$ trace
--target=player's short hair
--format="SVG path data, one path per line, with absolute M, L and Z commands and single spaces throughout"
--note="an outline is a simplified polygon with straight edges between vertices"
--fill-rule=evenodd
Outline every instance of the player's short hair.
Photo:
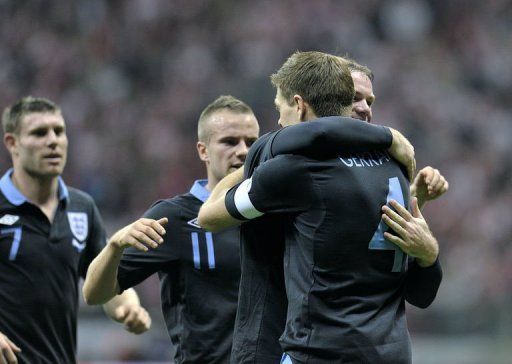
M 33 113 L 60 113 L 61 111 L 60 107 L 50 100 L 43 98 L 38 98 L 30 96 L 22 98 L 13 104 L 5 108 L 2 115 L 2 127 L 4 133 L 19 133 L 22 118 L 26 115 Z
M 289 105 L 293 105 L 293 96 L 298 94 L 310 105 L 317 116 L 322 117 L 327 116 L 346 115 L 351 109 L 352 101 L 355 95 L 354 86 L 347 63 L 340 57 L 316 51 L 298 52 L 291 55 L 276 73 L 271 75 L 271 83 L 282 92 L 281 93 Z
M 215 113 L 223 110 L 227 110 L 233 113 L 238 114 L 254 114 L 252 108 L 244 102 L 230 95 L 221 95 L 216 99 L 208 105 L 205 108 L 201 113 L 198 123 L 198 140 L 204 142 L 208 143 L 212 132 L 211 128 L 207 126 L 207 121 L 209 117 Z
M 374 78 L 374 75 L 371 69 L 368 67 L 360 64 L 354 60 L 345 56 L 345 57 L 342 58 L 347 62 L 348 67 L 351 72 L 359 72 L 364 74 L 365 75 L 373 82 Z

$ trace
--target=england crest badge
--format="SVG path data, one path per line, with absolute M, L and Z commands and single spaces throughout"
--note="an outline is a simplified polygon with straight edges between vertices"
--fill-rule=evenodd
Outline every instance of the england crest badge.
M 88 234 L 88 217 L 86 213 L 80 212 L 67 212 L 70 229 L 74 237 L 74 238 L 80 242 L 84 242 L 87 238 Z

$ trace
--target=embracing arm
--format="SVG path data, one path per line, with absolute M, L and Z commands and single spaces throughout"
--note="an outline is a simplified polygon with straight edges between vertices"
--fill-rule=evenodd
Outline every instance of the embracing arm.
M 236 219 L 231 216 L 227 210 L 224 202 L 226 194 L 232 187 L 243 181 L 244 167 L 239 168 L 239 169 L 223 178 L 215 187 L 207 200 L 200 209 L 198 216 L 198 223 L 203 229 L 215 232 L 231 226 L 239 225 L 242 221 Z
M 296 154 L 316 158 L 326 158 L 338 155 L 342 152 L 363 152 L 371 150 L 388 150 L 392 157 L 402 164 L 407 167 L 410 180 L 412 180 L 415 168 L 414 149 L 407 139 L 398 131 L 387 127 L 366 123 L 356 119 L 337 117 L 327 117 L 316 120 L 301 123 L 284 128 L 275 134 L 271 142 L 271 152 L 272 156 L 283 154 Z

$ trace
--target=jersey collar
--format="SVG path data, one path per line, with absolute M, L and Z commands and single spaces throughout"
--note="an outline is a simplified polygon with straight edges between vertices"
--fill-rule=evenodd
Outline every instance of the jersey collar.
M 13 183 L 11 177 L 13 170 L 11 167 L 2 177 L 0 180 L 0 190 L 11 204 L 18 206 L 26 202 L 30 202 L 16 187 Z M 61 177 L 59 175 L 58 180 L 59 196 L 59 200 L 63 200 L 67 201 L 69 198 L 69 194 L 68 189 Z
M 190 193 L 195 197 L 201 201 L 204 202 L 207 200 L 211 192 L 207 190 L 206 187 L 208 180 L 204 179 L 200 180 L 196 180 L 190 190 Z

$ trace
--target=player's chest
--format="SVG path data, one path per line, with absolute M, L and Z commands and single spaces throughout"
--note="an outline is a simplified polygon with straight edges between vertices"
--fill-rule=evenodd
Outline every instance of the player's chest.
M 59 209 L 56 213 L 52 222 L 48 221 L 44 215 L 32 212 L 11 210 L 0 212 L 0 262 L 13 267 L 19 266 L 30 267 L 34 272 L 46 270 L 50 267 L 68 267 L 76 271 L 82 253 L 84 250 L 89 232 L 88 214 L 79 211 L 71 212 Z
M 240 269 L 239 240 L 239 228 L 232 228 L 216 233 L 209 232 L 202 229 L 198 226 L 195 218 L 191 217 L 189 220 L 185 218 L 182 222 L 181 234 L 180 238 L 181 242 L 181 259 L 183 267 L 194 274 L 205 275 L 239 275 Z

